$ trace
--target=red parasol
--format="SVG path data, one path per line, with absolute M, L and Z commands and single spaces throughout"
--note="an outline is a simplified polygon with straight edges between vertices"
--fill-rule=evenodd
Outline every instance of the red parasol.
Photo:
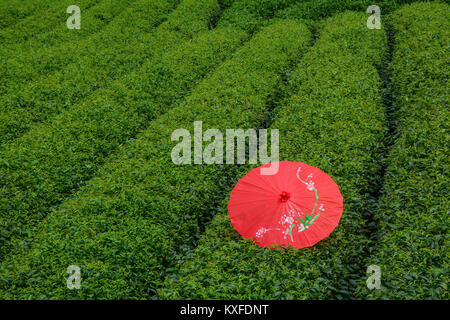
M 281 160 L 278 164 L 278 173 L 271 175 L 261 175 L 261 168 L 266 168 L 271 165 L 270 163 L 252 170 L 238 182 L 231 193 L 228 205 L 230 219 L 233 226 L 244 238 L 255 240 L 258 245 L 262 247 L 275 245 L 282 246 L 292 245 L 296 249 L 312 246 L 319 241 L 329 236 L 338 224 L 343 211 L 343 199 L 338 187 L 331 177 L 319 169 L 302 163 Z

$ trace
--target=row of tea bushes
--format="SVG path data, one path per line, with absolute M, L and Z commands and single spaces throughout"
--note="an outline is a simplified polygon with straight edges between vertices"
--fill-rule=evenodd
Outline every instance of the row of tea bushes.
M 171 139 L 172 131 L 181 128 L 191 129 L 195 120 L 203 121 L 203 127 L 222 129 L 257 127 L 263 119 L 266 106 L 271 94 L 280 81 L 281 76 L 306 49 L 310 40 L 310 33 L 306 27 L 292 22 L 284 22 L 275 24 L 262 30 L 194 90 L 192 94 L 178 106 L 155 120 L 135 142 L 121 149 L 115 160 L 104 166 L 95 177 L 73 197 L 51 212 L 39 226 L 32 248 L 22 254 L 10 255 L 2 266 L 0 280 L 2 298 L 57 298 L 144 298 L 154 295 L 167 269 L 173 265 L 175 253 L 188 246 L 200 231 L 200 223 L 210 213 L 209 208 L 222 189 L 221 185 L 229 183 L 227 176 L 220 176 L 224 166 L 216 165 L 174 165 L 171 160 L 171 150 L 175 144 Z M 83 276 L 82 290 L 67 291 L 64 284 L 65 269 L 72 264 L 80 265 Z
M 381 13 L 381 20 L 383 24 L 385 14 L 386 14 L 406 3 L 410 3 L 417 0 L 380 0 L 375 2 L 370 0 L 306 0 L 302 1 L 298 0 L 295 4 L 276 13 L 275 17 L 284 18 L 290 18 L 312 20 L 319 20 L 347 10 L 357 11 L 362 13 L 366 12 L 367 8 L 372 5 L 376 5 L 380 7 Z M 366 18 L 370 16 L 367 14 Z
M 181 12 L 186 9 L 186 4 L 180 7 L 170 15 L 170 19 L 155 29 L 154 28 L 173 7 L 173 0 L 161 0 L 155 1 L 141 0 L 124 15 L 122 15 L 100 33 L 85 43 L 79 53 L 74 53 L 62 59 L 69 59 L 70 63 L 48 76 L 40 77 L 40 81 L 32 82 L 24 88 L 17 88 L 7 96 L 2 98 L 2 109 L 0 115 L 0 142 L 4 142 L 15 138 L 30 128 L 34 123 L 42 121 L 69 108 L 74 104 L 81 101 L 99 88 L 107 86 L 110 82 L 139 67 L 148 59 L 158 52 L 163 52 L 168 44 L 176 43 L 179 38 L 183 39 L 185 32 L 194 34 L 203 29 L 195 24 L 175 33 L 171 32 L 184 23 L 180 18 Z M 210 9 L 217 10 L 217 3 L 213 0 L 205 2 L 211 4 L 200 10 L 200 14 Z M 39 73 L 37 69 L 28 73 L 30 79 L 36 78 L 34 72 Z
M 391 68 L 394 104 L 398 126 L 397 133 L 399 137 L 393 146 L 387 160 L 387 168 L 381 197 L 379 210 L 375 216 L 378 227 L 378 240 L 375 244 L 375 253 L 370 259 L 370 264 L 378 265 L 381 269 L 381 290 L 369 291 L 363 281 L 359 286 L 359 298 L 408 299 L 449 299 L 448 289 L 450 264 L 449 253 L 449 215 L 450 209 L 449 192 L 449 97 L 449 76 L 448 59 L 449 55 L 450 5 L 418 3 L 401 9 L 390 18 L 395 39 L 393 60 Z
M 277 1 L 269 0 L 236 0 L 234 1 L 229 1 L 230 9 L 226 12 L 221 20 L 221 25 L 225 26 L 229 24 L 239 26 L 245 30 L 252 32 L 269 23 L 269 19 L 273 18 L 282 19 L 294 19 L 306 23 L 313 29 L 320 25 L 319 20 L 347 10 L 354 10 L 362 13 L 366 11 L 369 6 L 374 4 L 373 1 L 367 0 L 281 0 Z M 376 3 L 380 8 L 383 22 L 385 14 L 402 5 L 402 4 L 417 1 L 415 0 L 381 0 Z
M 6 28 L 10 28 L 24 19 L 35 14 L 39 14 L 44 11 L 48 10 L 51 5 L 55 3 L 54 1 L 50 0 L 22 1 L 24 0 L 12 0 L 0 2 L 0 30 Z
M 185 43 L 190 32 L 197 33 L 203 23 L 203 31 L 208 31 L 210 17 L 216 13 L 217 5 L 216 0 L 184 0 L 166 21 L 169 26 L 163 25 L 159 44 L 163 47 L 162 36 L 169 41 L 179 40 L 162 56 L 151 59 L 137 71 L 111 84 L 108 88 L 98 90 L 82 103 L 74 106 L 59 115 L 49 123 L 37 126 L 23 136 L 12 142 L 1 146 L 0 169 L 0 232 L 1 254 L 8 252 L 10 248 L 9 241 L 14 234 L 19 238 L 26 237 L 30 227 L 43 218 L 51 206 L 61 201 L 85 182 L 117 147 L 136 135 L 139 130 L 145 128 L 149 120 L 162 113 L 167 106 L 179 99 L 206 73 L 229 56 L 246 35 L 241 31 L 235 32 L 227 30 L 203 36 L 192 42 Z M 184 14 L 183 19 L 179 19 L 179 11 Z M 169 48 L 166 42 L 165 49 Z
M 157 293 L 160 299 L 330 299 L 351 297 L 366 262 L 364 257 L 367 240 L 364 230 L 368 199 L 367 193 L 380 166 L 379 160 L 385 134 L 385 115 L 382 98 L 382 83 L 377 68 L 382 64 L 387 47 L 387 38 L 384 30 L 368 30 L 365 24 L 366 15 L 354 13 L 347 13 L 327 19 L 316 43 L 304 57 L 289 79 L 287 91 L 297 93 L 279 106 L 271 128 L 280 130 L 280 159 L 302 162 L 321 168 L 336 181 L 344 198 L 344 212 L 339 225 L 330 236 L 313 247 L 299 250 L 277 250 L 259 247 L 244 240 L 235 232 L 229 220 L 227 209 L 228 196 L 223 202 L 218 214 L 207 228 L 196 249 L 185 256 L 182 264 L 166 277 L 165 287 Z M 248 172 L 247 168 L 240 172 L 240 178 Z
M 343 11 L 350 10 L 365 12 L 369 6 L 374 4 L 373 1 L 367 0 L 283 0 L 276 1 L 269 0 L 237 0 L 233 1 L 229 1 L 232 10 L 229 10 L 222 20 L 223 25 L 229 24 L 238 25 L 242 28 L 250 32 L 254 31 L 268 23 L 268 19 L 274 18 L 287 19 L 294 19 L 307 22 L 313 26 L 317 26 L 313 22 Z M 404 4 L 416 1 L 417 0 L 381 0 L 374 3 L 379 6 L 383 15 Z
M 276 1 L 268 0 L 231 0 L 229 1 L 225 0 L 230 8 L 225 12 L 221 19 L 219 26 L 234 26 L 239 27 L 251 33 L 256 31 L 263 26 L 271 23 L 270 20 L 275 14 L 277 12 L 299 1 L 300 0 L 280 0 Z
M 2 45 L 0 52 L 4 55 L 4 50 L 10 46 L 15 45 L 25 47 L 24 44 L 31 43 L 39 43 L 45 46 L 45 42 L 37 40 L 42 36 L 52 32 L 56 29 L 60 29 L 65 28 L 65 36 L 70 38 L 70 30 L 67 30 L 66 21 L 69 16 L 66 12 L 67 8 L 75 3 L 68 0 L 56 1 L 41 0 L 36 2 L 34 6 L 30 6 L 30 0 L 22 1 L 24 5 L 18 5 L 9 1 L 4 1 L 8 8 L 5 13 L 10 12 L 16 12 L 20 15 L 21 7 L 28 5 L 28 8 L 24 10 L 29 12 L 32 7 L 36 12 L 13 25 L 0 29 L 0 42 Z M 86 13 L 100 4 L 100 0 L 81 0 L 76 3 Z M 105 2 L 110 2 L 115 0 L 108 0 Z

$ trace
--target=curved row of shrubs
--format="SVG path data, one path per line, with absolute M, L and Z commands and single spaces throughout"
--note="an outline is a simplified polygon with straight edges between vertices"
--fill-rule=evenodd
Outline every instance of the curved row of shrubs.
M 302 0 L 279 0 L 275 1 L 271 0 L 224 0 L 230 8 L 225 12 L 220 22 L 219 26 L 226 26 L 230 25 L 239 27 L 251 33 L 256 31 L 263 26 L 271 23 L 270 19 L 274 16 L 276 12 L 296 3 Z
M 111 25 L 85 43 L 79 52 L 72 52 L 66 59 L 70 62 L 60 70 L 31 83 L 24 88 L 18 88 L 2 99 L 2 108 L 0 116 L 0 143 L 15 138 L 28 129 L 33 123 L 45 120 L 49 117 L 66 109 L 87 97 L 94 91 L 138 67 L 155 53 L 164 50 L 164 45 L 178 40 L 176 39 L 157 38 L 161 32 L 175 30 L 172 26 L 173 22 L 165 22 L 154 31 L 154 27 L 173 7 L 173 0 L 161 0 L 149 2 L 145 0 L 140 0 L 135 8 L 131 9 L 128 15 L 122 15 Z M 193 34 L 199 30 L 197 25 L 188 27 Z M 180 14 L 172 19 L 176 24 Z M 179 36 L 183 36 L 182 30 Z
M 216 0 L 184 0 L 167 21 L 170 27 L 163 25 L 159 45 L 164 46 L 162 38 L 179 41 L 162 56 L 151 59 L 137 71 L 113 83 L 107 88 L 98 90 L 81 104 L 72 106 L 68 111 L 62 113 L 50 122 L 36 127 L 13 142 L 0 147 L 0 233 L 1 254 L 8 252 L 10 247 L 9 242 L 16 234 L 20 247 L 22 238 L 27 236 L 31 226 L 42 219 L 52 206 L 60 202 L 83 184 L 118 146 L 132 138 L 154 118 L 187 93 L 192 86 L 212 68 L 228 57 L 246 35 L 241 31 L 226 30 L 205 35 L 192 42 L 183 43 L 189 38 L 181 32 L 200 31 L 200 24 L 207 32 L 211 16 L 216 14 L 217 4 Z M 177 26 L 175 22 L 179 21 L 177 11 L 184 14 L 183 23 Z M 187 8 L 193 9 L 191 14 L 186 13 Z M 169 31 L 173 27 L 176 31 Z
M 310 20 L 319 20 L 347 10 L 356 11 L 363 13 L 366 12 L 367 8 L 372 5 L 376 5 L 380 7 L 381 13 L 381 21 L 384 22 L 384 18 L 386 14 L 406 3 L 410 3 L 418 0 L 379 0 L 375 2 L 371 0 L 306 0 L 301 1 L 297 0 L 295 4 L 276 13 L 275 17 L 282 18 L 292 18 Z
M 183 257 L 184 263 L 167 276 L 164 287 L 157 296 L 163 299 L 331 299 L 351 297 L 365 265 L 364 255 L 367 242 L 364 232 L 364 216 L 368 209 L 367 193 L 380 166 L 379 161 L 385 133 L 385 115 L 382 98 L 382 83 L 377 68 L 382 64 L 387 47 L 387 40 L 384 30 L 370 30 L 366 27 L 364 14 L 346 13 L 327 19 L 316 43 L 304 57 L 289 79 L 286 91 L 296 93 L 278 107 L 272 128 L 280 130 L 280 159 L 307 163 L 322 169 L 336 181 L 344 198 L 344 212 L 339 225 L 330 236 L 313 247 L 300 250 L 283 250 L 263 249 L 242 239 L 234 230 L 229 220 L 227 209 L 228 196 L 222 203 L 216 216 L 201 237 L 197 248 Z M 250 169 L 240 171 L 240 178 Z
M 317 21 L 343 11 L 350 10 L 358 11 L 362 13 L 371 5 L 375 4 L 379 6 L 381 11 L 383 22 L 385 14 L 406 3 L 410 3 L 417 0 L 380 0 L 375 3 L 370 0 L 282 0 L 275 1 L 270 0 L 237 0 L 230 1 L 231 9 L 223 16 L 222 25 L 232 24 L 237 25 L 246 30 L 252 32 L 269 23 L 269 19 L 273 18 L 286 19 L 293 19 L 305 22 L 314 26 Z
M 262 121 L 267 102 L 280 81 L 281 76 L 306 49 L 310 40 L 310 34 L 306 27 L 292 22 L 284 22 L 275 24 L 262 30 L 194 90 L 192 94 L 177 107 L 153 121 L 146 131 L 132 144 L 121 149 L 115 160 L 105 165 L 93 179 L 71 200 L 65 202 L 51 213 L 39 226 L 32 248 L 21 255 L 11 255 L 2 266 L 0 280 L 2 297 L 55 298 L 140 298 L 153 296 L 167 269 L 173 267 L 175 253 L 187 248 L 200 230 L 201 221 L 210 214 L 210 206 L 218 196 L 222 185 L 229 183 L 228 178 L 216 174 L 223 171 L 223 166 L 176 165 L 171 162 L 171 151 L 175 144 L 171 141 L 172 131 L 181 128 L 192 129 L 194 121 L 203 121 L 203 127 L 220 129 L 257 127 Z M 72 264 L 80 265 L 83 276 L 83 285 L 81 290 L 68 291 L 64 285 L 65 269 Z
M 450 268 L 449 225 L 450 214 L 449 161 L 449 75 L 448 60 L 449 54 L 450 6 L 436 3 L 418 3 L 401 9 L 390 18 L 395 40 L 393 61 L 391 68 L 395 115 L 398 124 L 397 133 L 398 137 L 386 161 L 387 167 L 380 203 L 380 207 L 375 217 L 378 228 L 374 254 L 370 258 L 370 264 L 378 265 L 381 269 L 381 290 L 369 291 L 363 282 L 359 288 L 359 297 L 364 298 L 403 299 L 449 299 Z
M 8 8 L 4 13 L 13 12 L 20 14 L 21 9 L 24 8 L 24 11 L 29 13 L 29 16 L 13 25 L 6 25 L 5 28 L 0 29 L 0 41 L 2 45 L 0 52 L 12 45 L 24 46 L 24 42 L 29 41 L 32 43 L 39 43 L 45 46 L 45 42 L 40 41 L 41 38 L 52 32 L 56 29 L 60 31 L 64 27 L 66 32 L 63 34 L 55 33 L 66 38 L 70 37 L 66 24 L 66 21 L 69 16 L 66 12 L 67 8 L 75 3 L 69 0 L 55 1 L 42 0 L 34 1 L 25 0 L 21 1 L 23 5 L 12 3 L 9 1 L 4 1 Z M 76 3 L 85 14 L 97 6 L 102 1 L 98 0 L 81 0 Z M 31 7 L 31 2 L 35 3 Z M 110 2 L 115 0 L 107 0 Z M 36 11 L 31 13 L 31 10 Z
M 41 0 L 31 1 L 15 0 L 6 1 L 0 2 L 0 31 L 6 28 L 10 28 L 24 19 L 35 14 L 38 14 L 47 10 L 53 4 L 55 4 L 55 2 L 51 0 Z

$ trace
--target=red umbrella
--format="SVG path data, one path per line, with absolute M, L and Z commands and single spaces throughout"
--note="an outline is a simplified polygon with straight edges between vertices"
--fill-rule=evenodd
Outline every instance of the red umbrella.
M 269 164 L 253 169 L 237 183 L 231 193 L 228 205 L 230 219 L 233 226 L 245 239 L 253 239 L 260 247 L 276 245 L 285 247 L 291 245 L 296 249 L 312 246 L 319 241 L 329 236 L 338 224 L 343 211 L 343 198 L 337 185 L 330 176 L 319 169 L 303 163 L 288 161 L 280 161 L 277 174 L 270 175 L 261 175 L 261 168 L 271 166 Z

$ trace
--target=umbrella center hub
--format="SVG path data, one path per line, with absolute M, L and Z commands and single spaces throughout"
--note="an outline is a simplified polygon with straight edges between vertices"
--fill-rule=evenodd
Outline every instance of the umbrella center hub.
M 282 202 L 286 202 L 290 197 L 290 193 L 285 191 L 284 191 L 280 194 L 281 200 Z

